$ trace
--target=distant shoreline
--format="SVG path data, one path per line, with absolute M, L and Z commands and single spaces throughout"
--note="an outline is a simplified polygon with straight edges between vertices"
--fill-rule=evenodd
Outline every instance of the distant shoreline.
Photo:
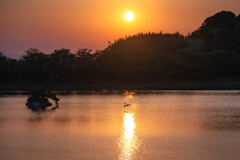
M 117 90 L 121 91 L 128 90 L 240 90 L 240 82 L 239 78 L 230 79 L 226 78 L 221 78 L 223 79 L 214 80 L 198 81 L 189 82 L 185 81 L 179 82 L 156 82 L 136 83 L 112 82 L 90 83 L 68 84 L 69 83 L 61 84 L 7 84 L 1 84 L 0 87 L 0 94 L 4 92 L 29 91 L 31 91 L 38 88 L 41 88 L 54 91 L 80 91 L 84 92 L 91 91 L 97 91 L 95 92 L 106 90 L 110 91 Z

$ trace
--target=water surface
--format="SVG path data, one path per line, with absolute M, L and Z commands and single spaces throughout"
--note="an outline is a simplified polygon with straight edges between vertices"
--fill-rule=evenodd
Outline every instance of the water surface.
M 0 96 L 0 158 L 6 160 L 51 160 L 55 159 L 60 160 L 67 160 L 65 159 L 77 160 L 81 159 L 88 160 L 98 159 L 105 160 L 172 160 L 206 160 L 210 159 L 219 160 L 240 160 L 240 98 L 239 91 L 196 91 L 192 92 L 168 91 L 164 92 L 154 91 L 145 91 L 138 94 L 134 92 L 126 92 L 126 94 L 93 94 L 71 95 L 61 95 L 60 98 L 59 108 L 52 110 L 50 109 L 43 112 L 35 112 L 25 107 L 27 96 L 22 95 Z M 123 108 L 123 102 L 131 104 L 131 107 Z

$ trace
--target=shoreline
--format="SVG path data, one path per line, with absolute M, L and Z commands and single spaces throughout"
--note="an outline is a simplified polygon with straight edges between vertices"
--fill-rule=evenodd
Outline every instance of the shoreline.
M 148 91 L 156 92 L 173 91 L 215 91 L 224 90 L 228 91 L 235 90 L 240 90 L 240 81 L 237 80 L 233 81 L 228 82 L 224 81 L 219 81 L 214 83 L 212 82 L 175 82 L 143 83 L 115 83 L 111 82 L 107 83 L 93 83 L 71 84 L 0 84 L 0 95 L 7 94 L 27 94 L 33 90 L 41 88 L 44 89 L 57 92 L 63 94 L 70 94 L 75 93 L 79 94 L 86 93 L 107 93 L 105 94 L 112 93 L 123 93 L 127 91 L 143 92 Z

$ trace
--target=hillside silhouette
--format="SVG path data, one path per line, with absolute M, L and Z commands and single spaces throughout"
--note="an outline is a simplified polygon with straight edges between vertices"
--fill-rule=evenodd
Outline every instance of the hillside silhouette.
M 29 48 L 19 60 L 8 58 L 0 52 L 0 82 L 5 83 L 11 83 L 26 84 L 31 83 L 36 84 L 63 84 L 96 83 L 106 82 L 121 83 L 144 83 L 178 81 L 197 81 L 230 77 L 233 78 L 240 78 L 240 15 L 237 16 L 231 12 L 226 11 L 222 11 L 206 19 L 199 28 L 188 35 L 184 36 L 177 32 L 173 34 L 159 33 L 141 33 L 116 40 L 103 50 L 93 51 L 89 49 L 79 49 L 76 53 L 72 53 L 69 49 L 58 49 L 50 54 L 45 54 L 36 48 Z

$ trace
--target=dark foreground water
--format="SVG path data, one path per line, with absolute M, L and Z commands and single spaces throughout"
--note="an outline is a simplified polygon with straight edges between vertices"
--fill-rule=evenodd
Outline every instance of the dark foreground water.
M 68 95 L 60 96 L 60 104 L 58 109 L 41 112 L 34 112 L 25 107 L 27 96 L 0 96 L 0 160 L 93 160 L 97 159 L 102 160 L 196 160 L 240 160 L 240 96 L 237 91 L 224 91 L 166 92 L 154 92 L 150 91 L 143 94 L 128 93 L 121 95 Z M 130 108 L 123 108 L 124 102 L 133 104 Z

